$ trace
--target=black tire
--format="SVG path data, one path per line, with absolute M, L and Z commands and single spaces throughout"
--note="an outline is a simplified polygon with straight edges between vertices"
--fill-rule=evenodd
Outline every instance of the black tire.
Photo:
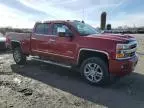
M 16 47 L 18 48 L 14 48 L 13 52 L 13 56 L 14 60 L 17 64 L 22 65 L 26 64 L 26 55 L 24 55 L 20 47 Z M 17 55 L 16 56 L 16 54 L 17 54 Z
M 83 62 L 80 68 L 80 71 L 82 75 L 87 82 L 91 84 L 100 85 L 104 85 L 109 84 L 110 79 L 108 69 L 108 65 L 100 58 L 96 57 L 92 57 L 90 58 L 89 58 L 83 61 Z M 94 80 L 89 80 L 91 79 L 96 79 Z M 99 81 L 98 79 L 99 76 Z

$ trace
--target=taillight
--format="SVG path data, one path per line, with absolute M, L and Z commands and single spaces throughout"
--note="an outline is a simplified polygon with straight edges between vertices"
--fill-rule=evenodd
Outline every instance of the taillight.
M 7 35 L 6 39 L 6 43 L 9 43 L 10 41 L 10 39 Z

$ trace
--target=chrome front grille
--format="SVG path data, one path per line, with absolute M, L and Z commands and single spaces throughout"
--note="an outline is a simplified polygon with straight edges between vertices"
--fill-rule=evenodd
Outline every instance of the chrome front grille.
M 137 44 L 134 44 L 130 46 L 130 49 L 136 48 L 137 46 Z
M 129 48 L 126 53 L 130 56 L 128 57 L 131 57 L 135 55 L 137 48 L 137 42 L 135 41 L 129 43 Z

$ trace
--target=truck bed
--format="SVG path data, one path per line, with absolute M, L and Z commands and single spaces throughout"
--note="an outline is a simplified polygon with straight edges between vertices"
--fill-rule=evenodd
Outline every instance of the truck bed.
M 22 50 L 23 48 L 23 52 L 28 53 L 30 53 L 30 39 L 31 33 L 21 33 L 13 32 L 10 32 L 6 33 L 6 38 L 7 42 L 6 40 L 7 47 L 11 49 L 12 47 L 11 46 L 11 42 L 20 42 L 22 47 L 23 47 Z
M 6 34 L 6 38 L 10 39 L 11 40 L 15 40 L 19 41 L 26 40 L 30 40 L 30 37 L 31 33 L 21 33 L 13 32 L 9 32 L 7 33 Z

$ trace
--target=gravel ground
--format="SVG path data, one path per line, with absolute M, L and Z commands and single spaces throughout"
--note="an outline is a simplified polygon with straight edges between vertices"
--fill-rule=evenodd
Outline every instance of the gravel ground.
M 84 82 L 81 78 L 79 73 L 73 72 L 71 70 L 52 65 L 45 64 L 35 61 L 29 60 L 27 65 L 21 66 L 16 65 L 12 58 L 12 54 L 5 52 L 0 52 L 0 108 L 78 108 L 103 108 L 107 107 L 112 108 L 144 108 L 144 80 L 144 39 L 143 35 L 134 35 L 137 39 L 139 44 L 138 53 L 139 57 L 139 61 L 137 66 L 135 70 L 132 74 L 121 79 L 114 84 L 107 87 L 100 87 L 92 86 Z

